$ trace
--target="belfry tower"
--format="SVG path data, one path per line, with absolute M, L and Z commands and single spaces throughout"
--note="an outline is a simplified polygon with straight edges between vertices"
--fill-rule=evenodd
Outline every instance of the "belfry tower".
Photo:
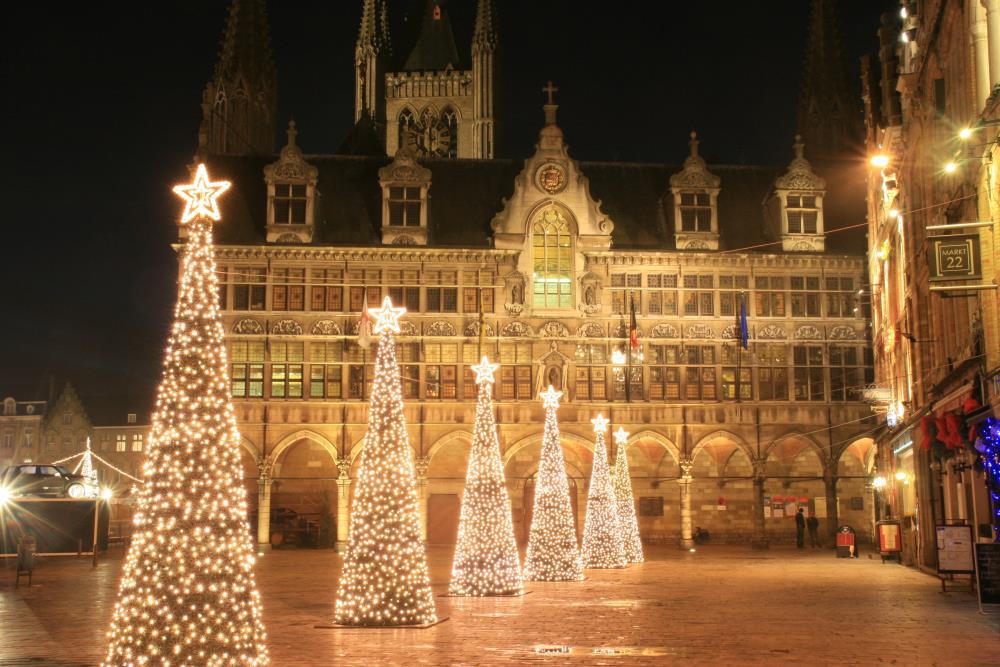
M 203 116 L 199 134 L 199 151 L 217 154 L 270 154 L 274 152 L 275 116 L 277 108 L 277 94 L 276 73 L 271 51 L 265 0 L 232 0 L 219 55 L 212 78 L 206 86 L 203 94 L 202 107 Z
M 810 160 L 819 165 L 849 156 L 862 142 L 862 127 L 860 103 L 849 85 L 840 36 L 835 0 L 812 0 L 809 31 L 799 94 L 798 117 L 799 134 L 807 147 Z

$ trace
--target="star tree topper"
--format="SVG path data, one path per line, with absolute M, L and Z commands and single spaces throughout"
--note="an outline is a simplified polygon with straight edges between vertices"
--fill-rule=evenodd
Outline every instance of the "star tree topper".
M 627 443 L 627 440 L 630 434 L 626 431 L 620 426 L 614 433 L 614 437 L 616 444 L 623 445 Z
M 382 304 L 381 308 L 369 308 L 368 311 L 370 316 L 376 319 L 373 331 L 374 334 L 379 334 L 385 332 L 389 332 L 398 334 L 402 331 L 398 320 L 406 311 L 406 307 L 393 307 L 390 297 L 386 296 Z
M 546 408 L 559 408 L 559 399 L 563 394 L 562 392 L 555 390 L 553 386 L 550 384 L 547 390 L 540 393 L 539 395 L 543 402 L 543 406 Z
M 484 355 L 481 360 L 480 364 L 471 366 L 471 368 L 476 374 L 475 384 L 491 383 L 495 383 L 494 374 L 495 370 L 499 367 L 499 364 L 490 363 L 488 357 Z
M 591 421 L 594 426 L 594 433 L 602 432 L 606 432 L 610 419 L 604 418 L 600 412 L 597 417 L 591 420 Z
M 221 216 L 216 199 L 229 189 L 231 185 L 229 181 L 210 182 L 205 165 L 199 164 L 196 171 L 194 182 L 188 185 L 177 185 L 172 190 L 185 201 L 185 208 L 182 214 L 181 223 L 185 224 L 198 217 L 206 217 L 214 221 L 220 220 Z

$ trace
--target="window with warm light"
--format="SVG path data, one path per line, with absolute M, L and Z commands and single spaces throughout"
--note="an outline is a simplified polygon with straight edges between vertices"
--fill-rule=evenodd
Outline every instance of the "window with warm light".
M 541 212 L 532 225 L 533 279 L 533 305 L 537 308 L 572 308 L 572 241 L 570 224 L 556 207 L 549 207 Z

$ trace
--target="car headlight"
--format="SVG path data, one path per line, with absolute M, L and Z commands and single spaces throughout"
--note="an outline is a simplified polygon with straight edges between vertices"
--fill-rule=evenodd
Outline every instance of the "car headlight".
M 74 483 L 69 486 L 67 490 L 67 494 L 72 498 L 76 499 L 81 498 L 85 495 L 86 491 L 83 485 L 78 483 Z

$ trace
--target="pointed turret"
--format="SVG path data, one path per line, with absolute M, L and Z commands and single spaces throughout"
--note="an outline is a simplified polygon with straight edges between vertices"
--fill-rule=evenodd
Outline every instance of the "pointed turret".
M 275 115 L 277 103 L 276 71 L 271 50 L 265 0 L 232 0 L 218 58 L 212 79 L 205 88 L 202 101 L 203 117 L 199 139 L 199 152 L 219 154 L 266 154 L 274 152 Z
M 810 147 L 810 153 L 818 164 L 848 156 L 861 141 L 862 135 L 859 104 L 849 84 L 840 38 L 835 0 L 812 0 L 809 30 L 799 99 L 798 118 L 799 132 Z
M 473 80 L 473 157 L 489 159 L 493 158 L 496 141 L 496 74 L 497 70 L 496 57 L 498 42 L 498 25 L 496 7 L 494 0 L 478 0 L 476 17 L 471 49 Z
M 364 0 L 360 27 L 355 52 L 355 118 L 356 124 L 365 112 L 379 131 L 380 136 L 384 136 L 385 118 L 385 75 L 388 61 L 391 55 L 391 44 L 388 25 L 388 10 L 385 0 Z
M 448 13 L 443 0 L 428 0 L 420 34 L 413 49 L 407 58 L 403 67 L 404 71 L 440 71 L 460 68 L 460 62 Z

